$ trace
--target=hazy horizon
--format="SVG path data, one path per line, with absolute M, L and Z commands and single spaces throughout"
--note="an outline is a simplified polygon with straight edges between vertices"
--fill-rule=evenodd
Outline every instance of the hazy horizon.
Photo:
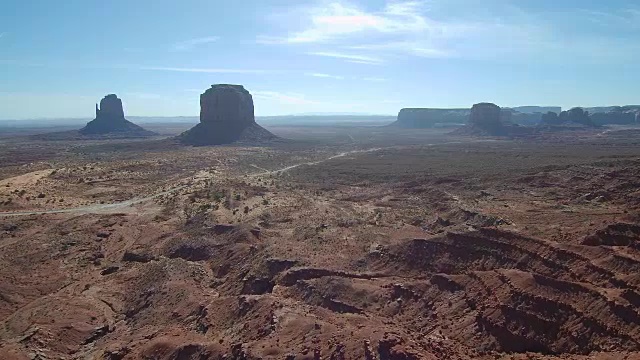
M 228 2 L 114 1 L 93 4 L 74 0 L 64 3 L 8 0 L 0 6 L 0 119 L 92 118 L 95 103 L 108 93 L 115 93 L 124 100 L 127 116 L 188 116 L 199 112 L 198 96 L 213 83 L 241 83 L 253 94 L 257 116 L 278 116 L 301 113 L 336 112 L 395 114 L 403 107 L 466 108 L 477 102 L 492 102 L 506 108 L 527 104 L 591 107 L 638 103 L 636 86 L 640 81 L 640 64 L 631 60 L 640 56 L 640 5 L 630 0 L 597 1 L 433 0 L 330 0 L 298 1 L 288 0 Z

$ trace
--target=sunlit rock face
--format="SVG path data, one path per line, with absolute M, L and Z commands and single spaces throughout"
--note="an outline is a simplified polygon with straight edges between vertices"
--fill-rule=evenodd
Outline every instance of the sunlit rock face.
M 80 129 L 80 133 L 86 135 L 103 135 L 116 134 L 122 136 L 130 135 L 135 137 L 146 136 L 151 136 L 155 134 L 125 119 L 122 100 L 114 94 L 109 94 L 100 101 L 100 106 L 96 105 L 96 115 L 95 119 L 89 122 L 84 128 Z
M 255 121 L 253 100 L 251 94 L 241 85 L 217 84 L 206 90 L 200 97 L 200 123 L 191 129 L 179 136 L 179 140 L 184 143 L 196 146 L 226 144 L 242 141 L 258 141 L 276 138 L 273 134 L 258 125 Z

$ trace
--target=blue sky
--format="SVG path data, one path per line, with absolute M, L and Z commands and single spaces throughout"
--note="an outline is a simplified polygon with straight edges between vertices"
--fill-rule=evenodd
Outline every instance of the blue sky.
M 532 105 L 587 106 L 640 103 L 640 3 L 636 0 L 352 0 L 237 0 L 233 1 L 211 0 L 67 0 L 63 1 L 3 0 L 0 4 L 0 119 L 75 117 L 92 117 L 95 103 L 108 92 L 122 97 L 127 115 L 154 116 L 198 115 L 198 95 L 214 83 L 242 83 L 254 96 L 257 116 L 311 112 L 352 112 L 396 114 L 401 107 L 468 107 L 477 102 L 490 101 L 502 106 Z

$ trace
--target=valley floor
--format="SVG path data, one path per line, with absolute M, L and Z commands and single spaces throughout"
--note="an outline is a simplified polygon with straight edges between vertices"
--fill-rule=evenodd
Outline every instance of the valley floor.
M 5 138 L 0 143 L 0 359 L 569 359 L 639 359 L 640 347 L 640 132 L 633 130 L 546 134 L 534 139 L 489 139 L 454 137 L 441 130 L 403 130 L 380 127 L 277 127 L 270 130 L 288 140 L 268 146 L 182 147 L 166 139 L 92 141 L 29 141 Z

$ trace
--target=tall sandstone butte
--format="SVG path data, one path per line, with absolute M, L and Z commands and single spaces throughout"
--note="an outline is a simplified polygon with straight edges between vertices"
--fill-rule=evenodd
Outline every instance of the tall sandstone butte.
M 155 134 L 129 121 L 125 118 L 122 102 L 115 94 L 109 94 L 100 101 L 100 108 L 96 103 L 96 115 L 95 119 L 91 121 L 83 128 L 78 131 L 84 135 L 112 135 L 138 137 L 151 136 Z
M 179 140 L 184 143 L 197 146 L 227 144 L 239 141 L 256 142 L 273 139 L 275 136 L 255 122 L 254 107 L 252 96 L 242 85 L 222 84 L 217 84 L 206 90 L 200 97 L 200 123 L 179 136 Z

